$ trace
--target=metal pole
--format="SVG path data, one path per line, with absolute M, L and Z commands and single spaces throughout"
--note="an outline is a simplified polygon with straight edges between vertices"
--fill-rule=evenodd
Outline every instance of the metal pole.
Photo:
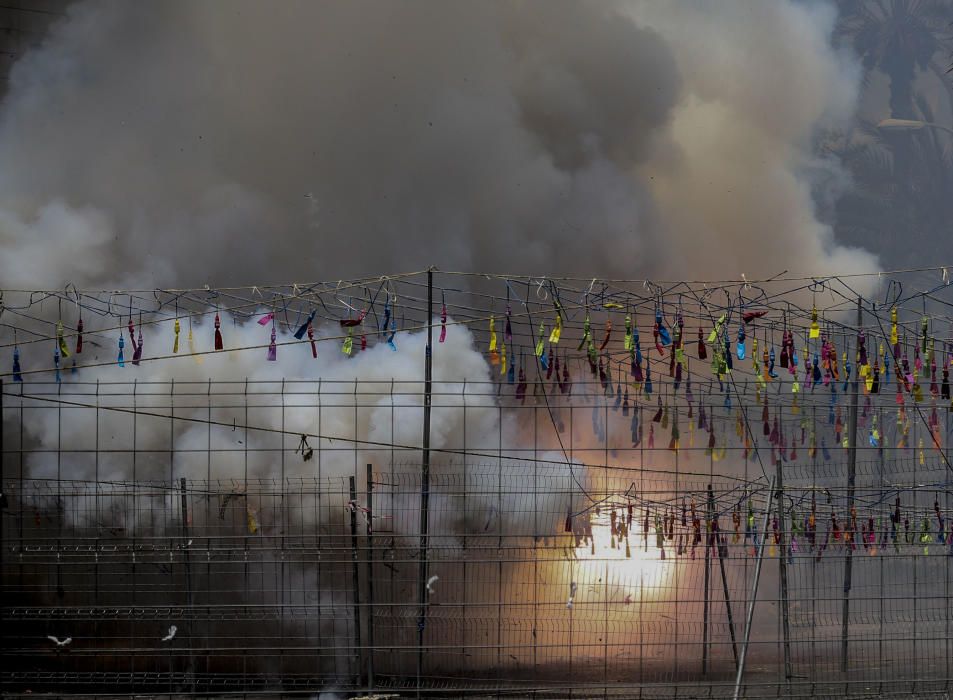
M 354 628 L 356 668 L 356 678 L 358 687 L 361 687 L 361 657 L 362 653 L 361 638 L 360 598 L 359 579 L 359 561 L 357 527 L 357 499 L 355 478 L 352 474 L 349 478 L 350 506 L 350 526 L 351 536 L 352 566 L 354 622 Z
M 732 647 L 734 662 L 737 670 L 739 661 L 735 630 L 732 611 L 727 577 L 724 559 L 721 555 L 721 548 L 718 549 L 719 554 L 718 559 L 719 563 L 727 616 L 728 626 Z M 708 484 L 708 506 L 710 514 L 714 512 L 714 497 L 712 485 Z M 716 547 L 720 543 L 716 543 Z
M 950 685 L 950 641 L 951 637 L 950 626 L 950 605 L 951 601 L 950 590 L 950 566 L 945 566 L 945 588 L 944 592 L 945 624 L 945 651 L 946 679 L 945 688 L 948 692 Z M 944 435 L 949 437 L 950 431 L 950 411 L 946 411 L 945 424 L 946 429 Z M 949 514 L 950 495 L 950 491 L 947 490 L 945 496 L 945 506 Z M 945 460 L 949 462 L 949 442 L 947 438 L 946 447 L 946 455 Z M 953 548 L 953 542 L 947 541 L 948 547 Z M 884 585 L 881 582 L 881 591 Z M 950 533 L 946 536 L 951 537 Z
M 182 546 L 184 554 L 184 560 L 186 584 L 187 622 L 186 634 L 188 639 L 189 659 L 185 679 L 190 686 L 193 694 L 195 692 L 194 657 L 192 634 L 192 614 L 193 600 L 191 580 L 190 547 L 188 532 L 188 510 L 187 481 L 184 476 L 180 480 L 181 496 L 180 494 Z
M 427 342 L 425 356 L 425 372 L 423 429 L 422 444 L 421 489 L 418 596 L 419 611 L 418 622 L 418 649 L 416 665 L 416 696 L 420 698 L 426 618 L 428 564 L 427 557 L 428 546 L 430 471 L 430 439 L 432 392 L 432 345 L 433 323 L 432 313 L 433 303 L 433 266 L 427 270 L 428 290 L 427 325 Z
M 757 596 L 761 570 L 764 557 L 765 546 L 773 498 L 775 480 L 772 476 L 769 486 L 769 496 L 762 529 L 762 540 L 756 565 L 751 597 L 748 606 L 744 636 L 737 672 L 733 698 L 737 700 L 740 696 L 741 684 L 745 666 L 750 637 L 754 611 Z
M 778 502 L 779 532 L 779 564 L 783 642 L 783 648 L 785 679 L 792 678 L 788 594 L 788 585 L 786 563 L 787 556 L 783 500 L 783 477 L 782 462 L 779 458 L 776 462 L 776 482 L 777 486 L 776 495 Z
M 368 594 L 367 631 L 368 643 L 367 666 L 367 677 L 368 691 L 373 693 L 375 684 L 374 671 L 374 647 L 375 643 L 374 630 L 374 601 L 373 582 L 374 578 L 373 561 L 373 473 L 372 464 L 368 463 L 366 467 L 367 505 L 366 525 L 367 543 L 367 584 Z
M 3 470 L 4 462 L 4 440 L 3 417 L 3 381 L 0 377 L 0 494 L 2 494 L 2 485 L 5 474 Z M 3 542 L 3 505 L 0 503 L 0 577 L 5 570 L 3 567 L 3 550 L 5 546 Z M 3 608 L 0 606 L 0 648 L 6 649 L 6 628 L 4 623 Z M 21 512 L 23 508 L 22 502 L 23 496 L 22 489 L 17 497 L 21 499 L 21 503 L 16 509 Z M 0 680 L 0 691 L 5 695 L 5 683 Z
M 858 369 L 854 373 L 849 411 L 849 425 L 850 441 L 848 459 L 848 476 L 847 509 L 848 527 L 854 527 L 852 515 L 854 504 L 856 472 L 858 411 L 859 394 Z M 856 535 L 855 530 L 851 535 L 851 546 L 846 547 L 845 571 L 844 576 L 842 622 L 841 649 L 841 672 L 846 673 L 848 661 L 848 640 L 850 592 L 852 584 L 852 556 Z M 857 329 L 859 334 L 862 327 L 863 319 L 862 300 L 859 296 L 857 303 Z
M 709 625 L 710 572 L 711 544 L 712 533 L 711 530 L 711 522 L 712 514 L 710 509 L 706 504 L 706 535 L 704 569 L 704 586 L 703 619 L 702 662 L 702 675 L 708 674 Z

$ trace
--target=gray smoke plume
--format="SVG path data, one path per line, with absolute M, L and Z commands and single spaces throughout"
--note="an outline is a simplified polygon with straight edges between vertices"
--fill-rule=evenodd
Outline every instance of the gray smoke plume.
M 84 0 L 72 5 L 41 48 L 25 55 L 14 68 L 0 118 L 0 242 L 4 250 L 0 276 L 8 286 L 64 283 L 156 286 L 319 279 L 426 267 L 548 274 L 572 272 L 610 276 L 753 276 L 787 269 L 823 273 L 874 269 L 872 255 L 838 246 L 815 214 L 812 190 L 821 182 L 843 182 L 837 163 L 815 158 L 811 137 L 818 125 L 843 123 L 854 111 L 859 71 L 829 45 L 835 12 L 825 3 L 643 3 L 570 1 L 377 3 L 364 0 L 266 3 L 251 0 L 145 3 Z
M 871 254 L 838 246 L 814 209 L 819 182 L 847 186 L 837 162 L 815 156 L 814 131 L 852 118 L 859 80 L 855 65 L 830 47 L 834 11 L 822 2 L 647 2 L 544 0 L 518 2 L 329 0 L 318 2 L 230 0 L 143 2 L 80 0 L 53 29 L 46 44 L 17 63 L 0 114 L 0 278 L 6 287 L 90 285 L 153 287 L 289 282 L 438 267 L 479 271 L 693 279 L 781 272 L 848 273 L 876 269 Z M 381 345 L 352 360 L 323 354 L 317 366 L 305 354 L 271 368 L 261 357 L 217 355 L 201 368 L 184 362 L 144 365 L 140 377 L 267 379 L 308 376 L 373 382 L 358 415 L 356 396 L 319 415 L 322 433 L 382 443 L 419 444 L 421 411 L 415 397 L 388 414 L 387 380 L 420 382 L 423 338 L 407 336 L 396 355 Z M 524 487 L 503 459 L 521 438 L 490 399 L 470 403 L 463 417 L 463 397 L 435 410 L 434 447 L 455 447 L 464 427 L 471 446 L 501 445 L 497 487 L 506 499 L 477 499 L 458 514 L 435 498 L 435 533 L 506 532 L 556 536 L 579 491 L 574 470 L 554 452 L 549 498 L 518 501 Z M 102 419 L 106 445 L 136 454 L 136 477 L 239 478 L 238 433 L 226 427 L 241 411 L 217 415 L 226 426 L 193 426 L 142 417 L 131 443 L 126 414 Z M 576 616 L 599 616 L 593 597 L 603 567 L 554 561 L 544 565 L 541 597 L 564 611 L 570 590 L 580 598 Z M 97 433 L 95 409 L 74 409 L 64 436 L 52 419 L 34 421 L 27 437 L 50 451 L 27 461 L 28 474 L 51 477 L 61 464 L 50 456 Z M 490 371 L 466 332 L 455 330 L 435 358 L 437 383 L 485 380 Z M 71 465 L 72 478 L 131 478 L 128 458 L 110 457 Z M 343 477 L 365 462 L 387 462 L 369 449 L 326 458 L 327 474 Z M 253 450 L 293 451 L 295 437 L 250 437 Z M 508 600 L 529 595 L 518 572 L 497 579 Z M 287 429 L 315 430 L 313 408 L 290 410 Z M 450 575 L 436 567 L 443 600 L 467 601 Z M 270 452 L 250 463 L 252 477 L 277 473 Z M 166 447 L 171 433 L 178 451 L 171 464 L 145 456 Z M 462 465 L 441 454 L 434 462 L 435 474 L 453 475 Z M 261 339 L 266 329 L 236 329 L 229 341 Z M 120 525 L 136 528 L 138 515 L 119 503 Z M 312 473 L 313 464 L 289 459 L 292 475 Z M 273 415 L 252 420 L 275 430 L 284 423 Z M 201 418 L 207 403 L 176 410 Z M 594 647 L 601 633 L 593 626 L 582 633 Z M 646 569 L 638 578 L 661 581 L 659 570 Z M 211 463 L 211 441 L 227 457 Z M 116 376 L 113 366 L 84 376 Z M 394 510 L 412 513 L 415 497 Z

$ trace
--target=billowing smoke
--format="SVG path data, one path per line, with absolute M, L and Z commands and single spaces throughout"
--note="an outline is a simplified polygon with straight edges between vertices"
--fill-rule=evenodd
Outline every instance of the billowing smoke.
M 419 486 L 422 432 L 425 332 L 400 333 L 395 336 L 396 351 L 382 341 L 348 358 L 337 341 L 320 342 L 316 360 L 305 345 L 279 345 L 277 362 L 267 362 L 264 349 L 147 361 L 139 365 L 86 367 L 75 376 L 65 370 L 62 392 L 52 393 L 28 374 L 18 390 L 4 386 L 6 416 L 22 411 L 21 434 L 28 447 L 22 466 L 29 485 L 16 496 L 40 534 L 58 527 L 72 537 L 112 539 L 179 537 L 186 526 L 198 542 L 216 534 L 261 539 L 265 560 L 277 537 L 341 534 L 349 499 L 347 477 L 358 476 L 357 510 L 368 502 L 363 477 L 365 464 L 373 464 L 379 491 L 373 526 L 387 530 L 390 556 L 402 573 L 399 585 L 383 592 L 402 607 L 417 599 L 410 562 L 419 541 Z M 434 349 L 432 443 L 431 548 L 456 552 L 469 535 L 483 548 L 483 538 L 492 535 L 551 541 L 563 530 L 566 514 L 585 507 L 582 490 L 591 486 L 585 469 L 554 452 L 538 451 L 539 464 L 526 463 L 519 421 L 502 410 L 491 385 L 490 369 L 465 326 L 449 323 L 445 341 Z M 311 581 L 310 588 L 281 591 L 281 600 L 347 610 L 346 571 L 332 554 L 325 561 L 289 562 L 290 575 Z M 280 633 L 269 620 L 258 624 L 287 643 L 297 638 L 333 640 L 332 644 L 347 645 L 353 630 L 334 616 L 312 623 L 291 620 Z M 456 565 L 435 558 L 429 570 L 438 580 L 434 600 L 473 604 L 481 594 L 455 578 Z M 543 563 L 552 583 L 546 593 L 561 607 L 565 605 L 570 576 L 581 580 L 595 569 L 569 569 L 562 557 Z M 272 602 L 276 591 L 238 591 L 195 573 L 195 586 L 217 587 L 216 601 Z M 226 326 L 226 344 L 238 348 L 260 344 L 270 329 L 253 324 Z M 93 364 L 113 357 L 117 349 L 97 333 L 88 338 L 84 354 Z M 156 351 L 172 342 L 167 327 L 144 326 L 144 346 Z M 527 594 L 514 565 L 498 584 L 514 601 Z M 334 680 L 340 672 L 337 656 L 318 662 L 322 673 Z M 270 560 L 257 563 L 269 578 L 285 570 Z M 180 509 L 179 480 L 185 478 L 188 490 L 186 514 Z M 229 637 L 248 633 L 237 623 L 215 631 Z M 68 577 L 59 599 L 80 600 Z M 94 500 L 60 492 L 94 487 Z M 196 334 L 209 341 L 210 326 L 196 326 Z M 10 420 L 4 428 L 12 443 L 17 426 Z M 161 580 L 150 569 L 139 580 Z M 115 485 L 139 484 L 139 494 Z M 249 581 L 247 572 L 234 571 L 237 580 Z M 319 338 L 339 330 L 322 328 Z M 299 435 L 309 436 L 300 451 Z M 291 337 L 279 333 L 279 344 Z M 78 634 L 75 623 L 66 633 Z
M 0 114 L 0 239 L 4 246 L 0 274 L 6 286 L 80 284 L 159 286 L 303 280 L 438 266 L 473 270 L 594 273 L 608 276 L 693 277 L 774 274 L 782 269 L 849 272 L 874 268 L 871 255 L 837 246 L 814 210 L 817 184 L 842 182 L 837 163 L 818 159 L 811 148 L 814 129 L 850 119 L 859 81 L 854 64 L 829 46 L 834 14 L 828 5 L 785 2 L 753 6 L 744 3 L 428 2 L 384 5 L 362 1 L 270 4 L 241 0 L 233 2 L 76 2 L 43 44 L 16 64 Z M 377 347 L 368 355 L 304 365 L 307 352 L 284 352 L 275 367 L 248 353 L 238 361 L 214 357 L 201 369 L 187 361 L 145 363 L 136 373 L 141 378 L 194 377 L 420 379 L 420 354 Z M 417 445 L 420 421 L 397 421 L 402 434 L 390 436 L 370 414 L 354 417 L 351 405 L 321 432 Z M 446 382 L 489 372 L 477 353 L 460 349 L 446 368 Z M 470 432 L 474 444 L 495 445 L 496 418 Z M 181 427 L 180 446 L 205 440 L 205 427 Z M 435 436 L 455 433 L 437 421 Z
M 854 64 L 829 45 L 835 13 L 825 3 L 623 2 L 568 0 L 501 2 L 446 0 L 388 3 L 353 0 L 268 3 L 250 0 L 145 3 L 81 0 L 54 26 L 46 43 L 16 64 L 0 114 L 0 277 L 5 287 L 63 286 L 157 287 L 291 282 L 426 268 L 656 279 L 769 276 L 778 272 L 849 273 L 876 269 L 873 255 L 837 245 L 815 202 L 847 186 L 837 162 L 815 156 L 815 131 L 851 119 L 860 78 Z M 335 409 L 289 408 L 286 429 L 417 446 L 421 435 L 420 391 L 406 393 L 391 413 L 390 380 L 421 382 L 423 337 L 400 334 L 398 354 L 381 343 L 349 360 L 333 349 L 314 362 L 300 347 L 280 351 L 275 365 L 252 353 L 216 354 L 199 367 L 187 359 L 149 362 L 127 373 L 140 379 L 202 380 L 362 379 L 362 397 L 342 398 Z M 129 451 L 138 449 L 135 479 L 240 479 L 246 468 L 240 445 L 243 409 L 215 410 L 217 426 L 176 422 L 174 462 L 153 455 L 170 446 L 170 420 L 139 415 L 132 444 L 129 413 L 109 414 L 95 465 L 88 452 L 69 461 L 70 479 L 130 479 Z M 433 427 L 435 448 L 457 445 L 464 425 L 471 447 L 498 449 L 500 479 L 518 473 L 500 466 L 521 436 L 491 396 L 468 396 L 467 416 L 448 390 Z M 489 369 L 466 331 L 455 327 L 433 360 L 441 387 L 489 379 Z M 46 449 L 89 450 L 94 409 L 76 409 L 57 424 L 50 415 L 31 424 L 28 437 Z M 525 505 L 476 501 L 454 521 L 433 523 L 448 533 L 486 530 L 491 517 L 530 512 Z M 250 476 L 276 476 L 275 453 L 294 450 L 294 437 L 251 431 Z M 564 461 L 546 489 L 553 501 L 533 506 L 550 520 L 532 525 L 550 533 L 578 490 Z M 347 476 L 365 461 L 387 464 L 388 455 L 319 442 L 329 475 Z M 59 463 L 50 451 L 31 457 L 27 469 L 33 477 L 54 477 Z M 232 346 L 261 344 L 261 328 L 233 328 Z M 563 610 L 569 590 L 558 574 L 548 594 Z M 267 429 L 280 428 L 274 411 L 251 416 L 249 423 Z M 285 475 L 314 474 L 314 464 L 294 456 Z M 175 414 L 205 419 L 209 405 L 198 401 Z M 120 503 L 116 512 L 129 529 L 142 524 Z M 448 472 L 460 467 L 440 452 L 434 469 Z M 117 375 L 111 368 L 83 371 L 82 380 Z M 212 465 L 208 444 L 230 455 Z M 146 333 L 149 349 L 165 341 Z
M 96 382 L 137 381 L 91 397 L 81 387 L 54 398 L 28 381 L 23 387 L 25 398 L 10 397 L 15 406 L 24 405 L 32 417 L 25 424 L 26 438 L 47 449 L 30 454 L 24 465 L 30 477 L 43 480 L 62 478 L 79 481 L 176 483 L 183 477 L 190 482 L 232 482 L 242 485 L 280 477 L 291 482 L 312 477 L 340 484 L 350 475 L 362 476 L 365 464 L 372 463 L 376 470 L 419 473 L 423 420 L 423 361 L 426 333 L 398 333 L 396 352 L 384 342 L 348 358 L 335 342 L 321 342 L 317 361 L 304 346 L 281 346 L 276 363 L 266 362 L 263 352 L 225 352 L 206 356 L 198 362 L 184 358 L 154 360 L 122 370 L 113 365 L 84 369 L 76 378 L 90 388 Z M 514 457 L 520 438 L 516 422 L 504 420 L 494 393 L 488 390 L 489 368 L 465 326 L 451 324 L 434 357 L 434 408 L 431 426 L 432 468 L 436 474 L 465 474 L 462 464 L 479 465 L 494 456 L 509 463 L 501 486 L 509 492 L 509 477 L 520 478 Z M 494 527 L 500 518 L 519 517 L 521 510 L 517 503 L 486 502 L 479 496 L 471 498 L 468 511 L 435 505 L 434 511 L 446 516 L 434 525 L 449 534 L 483 526 L 491 507 Z M 131 503 L 111 503 L 109 527 L 129 534 L 149 526 L 147 508 L 136 512 Z M 260 344 L 269 331 L 253 324 L 227 328 L 228 342 L 240 348 Z M 538 504 L 549 517 L 536 524 L 541 532 L 554 532 L 557 514 L 564 515 L 573 505 L 564 494 Z M 543 473 L 559 472 L 564 493 L 575 490 L 563 457 L 541 454 L 552 461 Z M 143 345 L 154 349 L 163 346 L 170 337 L 147 325 Z M 175 497 L 157 494 L 157 507 L 175 511 Z M 100 360 L 115 353 L 111 346 L 88 349 Z M 76 527 L 104 527 L 85 514 L 83 522 L 69 522 Z M 408 495 L 401 506 L 408 511 L 419 506 L 419 497 Z M 303 513 L 304 520 L 313 526 L 328 513 Z M 331 497 L 337 507 L 347 503 L 341 487 Z M 48 400 L 63 401 L 64 415 L 52 410 Z M 284 377 L 318 377 L 285 385 Z M 262 506 L 249 494 L 248 506 L 252 513 Z M 522 522 L 520 532 L 529 533 L 533 528 Z M 279 343 L 291 338 L 279 333 Z M 464 449 L 477 453 L 464 458 Z M 178 389 L 167 381 L 173 375 Z
M 829 42 L 835 12 L 826 3 L 648 3 L 548 1 L 379 3 L 359 1 L 264 3 L 242 0 L 231 2 L 76 2 L 42 45 L 16 64 L 0 117 L 0 239 L 5 249 L 0 274 L 7 286 L 66 283 L 159 286 L 321 279 L 438 266 L 447 269 L 665 277 L 775 274 L 783 269 L 822 273 L 868 270 L 876 266 L 871 255 L 839 246 L 816 214 L 814 199 L 845 186 L 836 162 L 816 158 L 811 140 L 818 126 L 843 124 L 854 108 L 859 72 Z

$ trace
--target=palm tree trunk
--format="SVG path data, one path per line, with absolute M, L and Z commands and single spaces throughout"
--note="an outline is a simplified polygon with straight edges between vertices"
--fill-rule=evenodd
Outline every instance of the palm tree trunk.
M 913 98 L 914 66 L 912 61 L 905 58 L 898 58 L 889 65 L 886 72 L 890 81 L 890 99 L 891 117 L 899 119 L 918 119 L 914 109 Z

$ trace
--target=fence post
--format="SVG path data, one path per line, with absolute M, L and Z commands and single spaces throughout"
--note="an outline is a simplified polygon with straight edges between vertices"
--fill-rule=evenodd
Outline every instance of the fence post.
M 852 516 L 854 505 L 856 471 L 859 388 L 859 368 L 854 373 L 849 411 L 849 427 L 850 441 L 848 459 L 848 478 L 847 505 L 848 531 L 856 525 Z M 851 541 L 846 550 L 843 596 L 841 649 L 841 671 L 846 674 L 848 663 L 849 607 L 852 582 L 852 555 L 856 537 L 856 528 L 851 533 Z M 857 305 L 857 328 L 859 333 L 862 329 L 863 316 L 862 305 L 862 299 L 858 296 Z
M 357 499 L 355 478 L 352 474 L 349 478 L 350 499 L 349 504 L 352 558 L 354 631 L 356 667 L 356 678 L 357 686 L 360 687 L 362 682 L 361 661 L 362 654 L 361 635 L 360 598 L 359 573 L 359 557 L 357 527 Z
M 375 643 L 374 630 L 374 585 L 373 512 L 373 473 L 372 464 L 368 463 L 366 469 L 367 508 L 366 519 L 367 553 L 367 579 L 368 599 L 367 626 L 368 647 L 367 656 L 367 678 L 368 692 L 373 694 L 375 685 L 374 670 L 374 647 Z
M 188 511 L 187 480 L 183 476 L 180 480 L 180 490 L 182 547 L 184 555 L 184 561 L 186 584 L 187 627 L 186 632 L 189 655 L 188 666 L 186 670 L 185 679 L 193 694 L 196 690 L 195 683 L 194 650 L 192 632 L 193 599 L 191 578 L 190 547 L 188 524 Z
M 783 500 L 783 476 L 782 461 L 779 457 L 776 461 L 776 483 L 777 489 L 775 494 L 778 500 L 777 516 L 779 520 L 779 568 L 781 603 L 784 667 L 785 679 L 790 680 L 792 676 L 790 641 L 789 611 L 788 600 L 787 557 Z
M 727 618 L 729 633 L 731 641 L 734 662 L 737 670 L 739 661 L 735 630 L 728 583 L 725 565 L 725 558 L 722 554 L 722 550 L 720 546 L 720 542 L 716 541 L 717 550 L 726 609 Z M 712 484 L 708 484 L 708 508 L 710 513 L 714 513 L 715 508 Z M 716 538 L 720 536 L 720 530 L 715 534 Z
M 760 576 L 764 557 L 764 553 L 773 500 L 775 480 L 772 476 L 769 486 L 767 504 L 762 531 L 762 538 L 755 573 L 751 596 L 748 607 L 744 636 L 736 677 L 735 687 L 733 696 L 735 700 L 739 698 L 750 639 L 751 630 L 755 605 L 757 598 Z
M 423 401 L 423 423 L 422 446 L 420 527 L 418 586 L 418 602 L 419 606 L 418 625 L 418 644 L 416 666 L 416 697 L 420 698 L 426 621 L 428 564 L 427 560 L 429 519 L 430 459 L 430 447 L 432 388 L 433 280 L 433 266 L 427 270 L 428 282 L 427 329 L 427 342 L 425 354 L 425 383 Z

